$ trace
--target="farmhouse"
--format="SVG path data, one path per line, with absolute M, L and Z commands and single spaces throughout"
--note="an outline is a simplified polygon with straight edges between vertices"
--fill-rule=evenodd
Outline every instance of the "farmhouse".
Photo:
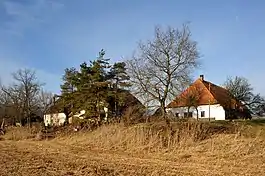
M 171 114 L 178 118 L 186 118 L 190 117 L 202 119 L 222 120 L 240 118 L 250 118 L 251 116 L 247 108 L 239 101 L 234 98 L 229 92 L 229 91 L 222 87 L 205 80 L 203 75 L 200 75 L 200 77 L 178 96 L 177 96 L 175 100 L 168 104 L 166 111 Z
M 66 114 L 68 114 L 69 118 L 69 123 L 71 123 L 73 118 L 78 118 L 82 119 L 86 118 L 86 114 L 85 116 L 86 111 L 82 110 L 74 114 L 69 110 L 71 109 L 69 105 L 65 104 L 62 98 L 59 98 L 52 104 L 44 115 L 44 122 L 45 126 L 49 126 L 50 125 L 55 126 L 59 126 L 64 124 L 67 118 L 66 119 Z M 118 102 L 120 103 L 116 105 L 118 109 L 118 114 L 114 116 L 120 116 L 125 113 L 126 109 L 130 107 L 139 107 L 140 109 L 144 108 L 144 107 L 141 102 L 128 91 L 126 90 L 120 90 L 122 89 L 118 90 L 119 94 L 123 96 L 123 102 Z M 110 98 L 107 102 L 105 106 L 103 103 L 101 110 L 101 114 L 103 115 L 103 119 L 106 120 L 113 115 L 115 106 L 115 102 L 114 100 Z M 73 102 L 75 98 L 79 98 L 77 93 L 73 93 Z

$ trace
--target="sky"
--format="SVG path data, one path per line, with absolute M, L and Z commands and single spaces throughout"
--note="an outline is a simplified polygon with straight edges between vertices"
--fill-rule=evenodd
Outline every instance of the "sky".
M 12 83 L 11 73 L 21 68 L 29 68 L 36 71 L 39 80 L 45 84 L 45 89 L 55 93 L 60 92 L 61 79 L 65 68 L 78 67 L 80 63 L 94 59 L 102 48 L 106 50 L 106 57 L 118 62 L 131 57 L 133 52 L 137 49 L 137 42 L 151 39 L 154 35 L 154 27 L 158 25 L 179 28 L 184 23 L 188 22 L 192 33 L 192 39 L 198 42 L 198 48 L 201 54 L 201 67 L 193 73 L 195 79 L 202 73 L 206 79 L 216 84 L 222 84 L 228 76 L 242 76 L 247 78 L 254 87 L 255 92 L 265 95 L 265 83 L 263 79 L 265 75 L 265 19 L 265 1 L 261 0 L 202 0 L 198 1 L 192 0 L 68 0 L 0 0 L 0 79 L 2 84 L 8 84 Z

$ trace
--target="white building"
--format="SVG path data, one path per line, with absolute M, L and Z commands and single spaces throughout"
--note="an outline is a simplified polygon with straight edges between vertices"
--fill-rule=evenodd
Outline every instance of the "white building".
M 202 119 L 204 118 L 206 119 L 225 120 L 228 118 L 241 116 L 242 117 L 250 114 L 246 114 L 246 109 L 241 103 L 231 96 L 229 92 L 224 88 L 216 85 L 210 82 L 204 80 L 204 76 L 202 74 L 199 79 L 198 79 L 192 84 L 173 101 L 166 108 L 167 112 L 172 114 L 178 118 L 183 118 L 190 117 Z M 198 111 L 198 116 L 196 115 Z
M 225 120 L 225 111 L 223 107 L 219 104 L 216 104 L 212 105 L 199 105 L 197 109 L 198 109 L 198 118 L 203 119 L 203 118 L 208 119 L 209 119 L 210 116 L 210 119 L 219 120 Z M 194 107 L 190 107 L 189 114 L 188 113 L 188 108 L 186 107 L 178 107 L 176 108 L 168 108 L 167 111 L 179 118 L 190 117 L 197 118 L 197 111 Z
M 45 126 L 59 126 L 64 124 L 66 119 L 66 115 L 63 113 L 56 113 L 52 114 L 45 114 L 44 117 L 44 122 Z
M 55 113 L 45 114 L 44 117 L 44 122 L 45 126 L 60 126 L 64 124 L 66 120 L 66 115 L 64 113 L 58 112 L 60 113 Z M 69 117 L 70 115 L 69 119 L 69 123 L 71 124 L 73 120 L 73 117 L 81 119 L 84 119 L 85 113 L 86 112 L 85 110 L 81 110 L 80 112 L 73 114 L 75 115 L 70 114 Z M 105 116 L 104 119 L 105 120 L 107 121 L 108 113 L 108 108 L 104 107 Z

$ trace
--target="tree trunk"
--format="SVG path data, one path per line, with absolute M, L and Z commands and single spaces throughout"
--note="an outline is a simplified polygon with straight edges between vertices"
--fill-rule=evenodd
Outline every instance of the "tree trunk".
M 65 125 L 68 125 L 69 123 L 69 114 L 68 113 L 64 115 L 66 115 Z
M 114 104 L 115 108 L 114 106 L 115 111 L 115 115 L 117 119 L 117 113 L 118 115 L 117 110 L 117 96 L 118 86 L 118 82 L 116 79 L 115 88 L 115 100 Z
M 197 116 L 197 122 L 199 119 L 198 108 L 196 108 Z
M 3 118 L 2 121 L 1 127 L 0 127 L 3 131 L 4 130 L 5 124 L 5 118 Z
M 100 100 L 98 92 L 97 95 L 97 99 L 96 104 L 97 108 L 96 106 L 97 116 L 98 116 L 97 118 L 98 124 L 98 128 L 101 124 L 101 120 L 100 113 Z
M 27 118 L 27 124 L 28 128 L 31 128 L 31 119 L 30 114 Z
M 69 124 L 69 113 L 66 107 L 64 107 L 64 112 L 66 119 L 65 117 L 65 121 L 64 124 L 67 125 Z
M 187 118 L 189 118 L 190 107 L 188 107 L 187 114 Z
M 162 101 L 159 103 L 161 104 L 160 109 L 161 107 L 161 114 L 164 119 L 166 118 L 166 114 L 165 103 L 166 102 Z
M 116 96 L 115 94 L 115 99 L 114 108 L 116 119 L 118 115 L 117 110 L 117 105 Z
M 160 103 L 161 107 L 160 105 L 161 110 L 161 114 L 163 119 L 165 119 L 166 124 L 169 126 L 170 126 L 170 122 L 167 116 L 165 104 L 165 101 L 162 100 Z

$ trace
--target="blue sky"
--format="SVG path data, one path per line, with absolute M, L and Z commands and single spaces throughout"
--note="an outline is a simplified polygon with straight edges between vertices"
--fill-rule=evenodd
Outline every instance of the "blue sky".
M 193 39 L 197 41 L 199 49 L 202 55 L 202 67 L 194 75 L 204 74 L 206 79 L 218 84 L 222 84 L 227 76 L 243 76 L 249 79 L 256 91 L 265 95 L 265 83 L 263 79 L 265 72 L 265 19 L 265 1 L 259 0 L 213 0 L 136 0 L 132 1 L 120 0 L 0 0 L 0 76 L 2 83 L 7 84 L 11 81 L 10 73 L 20 68 L 30 68 L 36 70 L 38 76 L 41 81 L 46 83 L 45 88 L 50 91 L 58 93 L 62 75 L 66 67 L 77 67 L 82 62 L 95 58 L 101 48 L 105 48 L 107 56 L 115 61 L 130 57 L 135 49 L 139 40 L 146 40 L 152 38 L 155 25 L 179 27 L 181 24 L 189 21 Z

